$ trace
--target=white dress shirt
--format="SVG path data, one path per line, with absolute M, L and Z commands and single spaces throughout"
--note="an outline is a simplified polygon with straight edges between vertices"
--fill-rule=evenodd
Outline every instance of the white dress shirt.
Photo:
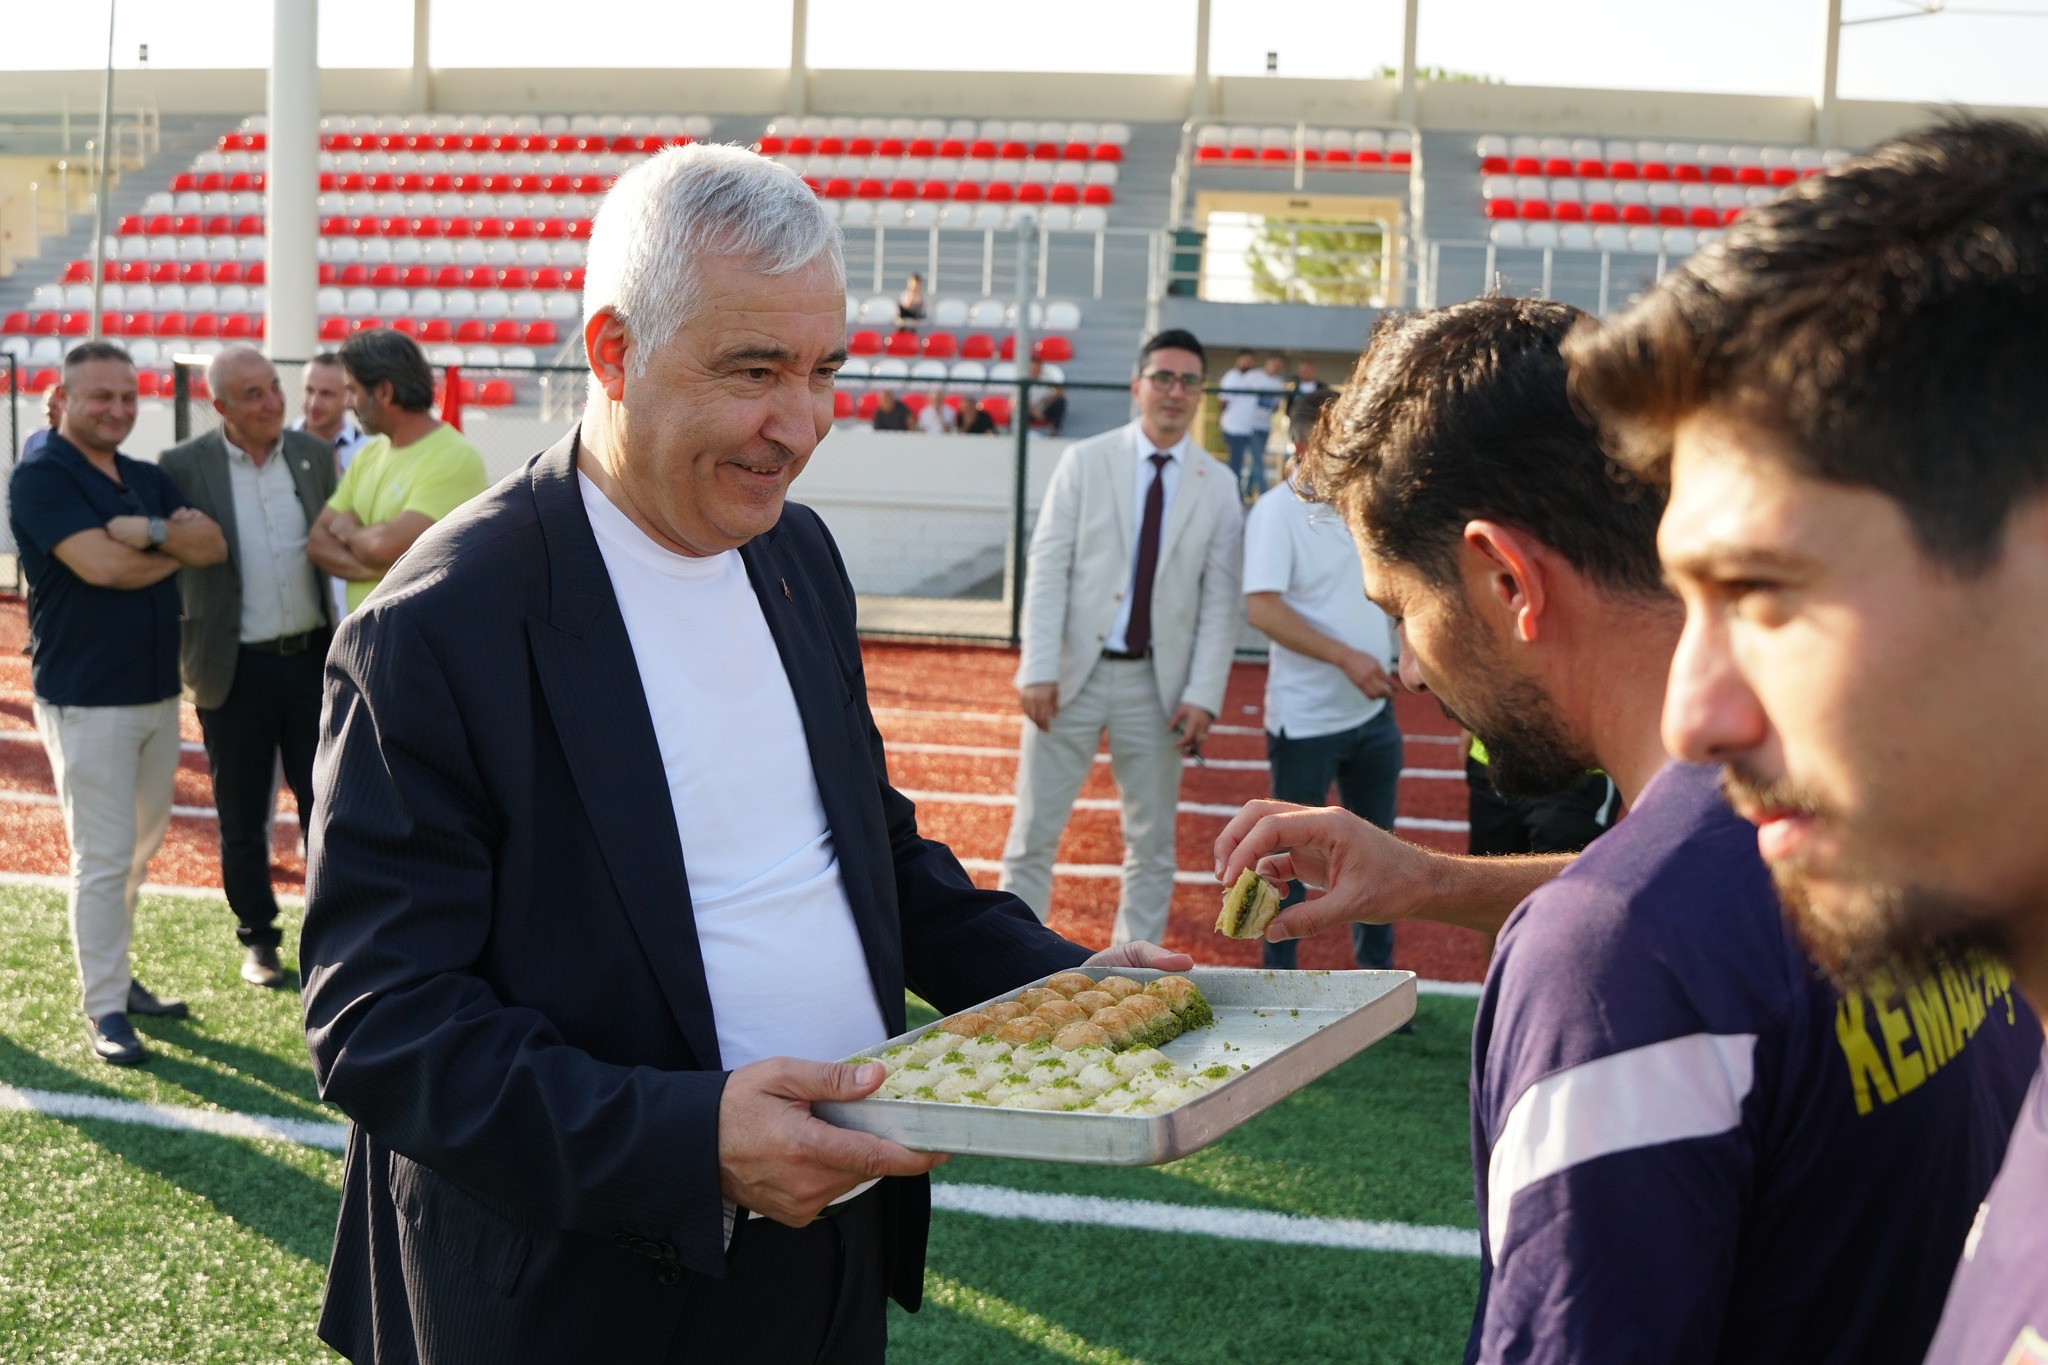
M 1141 422 L 1132 424 L 1133 439 L 1136 450 L 1130 572 L 1115 623 L 1104 644 L 1105 651 L 1121 653 L 1127 650 L 1127 633 L 1131 615 L 1146 502 L 1154 475 L 1154 465 L 1149 457 L 1155 453 L 1165 453 L 1171 458 L 1157 470 L 1163 491 L 1160 525 L 1162 554 L 1165 527 L 1179 479 L 1191 446 L 1191 436 L 1186 434 L 1174 445 L 1162 451 L 1147 438 Z
M 222 432 L 227 451 L 242 592 L 240 641 L 261 642 L 316 630 L 327 623 L 319 598 L 318 573 L 306 556 L 308 522 L 280 440 L 260 465 Z

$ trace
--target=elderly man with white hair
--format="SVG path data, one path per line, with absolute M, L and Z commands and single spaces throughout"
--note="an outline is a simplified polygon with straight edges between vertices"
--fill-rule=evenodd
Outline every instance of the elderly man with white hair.
M 219 524 L 228 549 L 225 561 L 181 568 L 177 583 L 183 611 L 180 668 L 183 695 L 198 710 L 219 818 L 222 883 L 243 951 L 240 978 L 254 987 L 278 988 L 286 983 L 271 872 L 271 825 L 277 768 L 296 797 L 301 832 L 309 830 L 324 660 L 335 612 L 323 575 L 308 557 L 308 534 L 337 483 L 331 446 L 314 435 L 284 429 L 285 401 L 276 367 L 252 346 L 223 349 L 208 365 L 208 385 L 221 426 L 164 452 L 159 464 L 191 504 Z
M 951 1011 L 1073 964 L 1189 965 L 1147 943 L 1096 956 L 1046 930 L 1014 896 L 976 889 L 948 849 L 919 836 L 911 804 L 892 788 L 865 695 L 852 588 L 819 517 L 784 498 L 831 424 L 834 376 L 845 355 L 843 267 L 838 232 L 794 173 L 733 147 L 695 146 L 661 153 L 620 178 L 592 232 L 585 298 L 589 397 L 580 429 L 426 533 L 338 634 L 330 661 L 303 948 L 308 1036 L 322 1093 L 353 1119 L 320 1336 L 356 1361 L 877 1361 L 886 1353 L 885 1299 L 918 1305 L 935 1156 L 823 1123 L 809 1106 L 872 1093 L 883 1068 L 837 1063 L 903 1029 L 906 987 Z

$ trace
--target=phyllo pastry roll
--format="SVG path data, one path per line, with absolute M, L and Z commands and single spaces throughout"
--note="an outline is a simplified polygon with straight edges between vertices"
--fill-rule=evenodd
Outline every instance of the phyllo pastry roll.
M 961 1037 L 974 1038 L 993 1031 L 998 1027 L 996 1021 L 981 1013 L 972 1011 L 948 1017 L 940 1022 L 939 1027 L 942 1031 Z
M 998 1040 L 1012 1044 L 1028 1044 L 1033 1042 L 1050 1040 L 1056 1031 L 1053 1023 L 1033 1015 L 1024 1015 L 995 1027 L 995 1035 Z
M 1016 1002 L 1023 1005 L 1028 1010 L 1035 1010 L 1042 1005 L 1055 1001 L 1064 1001 L 1067 997 L 1059 992 L 1042 987 L 1033 987 L 1021 991 L 1016 997 Z
M 1098 1010 L 1118 1003 L 1118 998 L 1102 991 L 1092 989 L 1079 992 L 1071 998 L 1071 1003 L 1083 1010 L 1090 1017 Z
M 1032 1012 L 1035 1016 L 1054 1025 L 1055 1031 L 1069 1024 L 1085 1021 L 1090 1013 L 1070 1000 L 1060 1000 L 1039 1006 Z
M 1057 992 L 1064 997 L 1070 997 L 1080 991 L 1091 989 L 1096 985 L 1093 979 L 1082 973 L 1074 971 L 1066 971 L 1052 975 L 1046 982 L 1046 988 Z
M 1096 982 L 1094 988 L 1110 994 L 1119 1001 L 1129 995 L 1136 993 L 1142 989 L 1139 983 L 1129 978 L 1113 975 Z
M 1090 1021 L 1070 1023 L 1055 1035 L 1053 1041 L 1055 1047 L 1070 1053 L 1086 1048 L 1107 1050 L 1112 1044 L 1110 1036 L 1105 1030 Z
M 1165 1001 L 1178 1017 L 1186 1030 L 1206 1026 L 1213 1022 L 1213 1011 L 1197 986 L 1185 977 L 1169 974 L 1150 983 L 1145 987 L 1145 993 Z
M 1030 1013 L 1030 1008 L 1019 1001 L 1011 1000 L 998 1002 L 983 1007 L 980 1012 L 1000 1023 Z

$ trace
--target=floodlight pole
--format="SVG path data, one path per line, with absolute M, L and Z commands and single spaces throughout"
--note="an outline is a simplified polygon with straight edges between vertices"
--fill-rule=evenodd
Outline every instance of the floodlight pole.
M 413 0 L 413 35 L 411 81 L 411 102 L 414 113 L 427 113 L 431 106 L 430 41 L 431 0 Z
M 788 112 L 801 117 L 809 112 L 807 55 L 808 13 L 807 0 L 792 0 L 791 17 L 791 43 L 789 64 L 787 102 Z
M 99 340 L 102 336 L 101 304 L 105 270 L 105 251 L 108 212 L 109 148 L 111 137 L 111 108 L 114 71 L 114 50 L 116 7 L 115 0 L 109 0 L 107 55 L 104 74 L 98 138 L 94 210 L 95 222 L 92 259 L 91 312 L 88 335 L 90 340 Z
M 1402 50 L 1397 111 L 1397 122 L 1412 128 L 1417 120 L 1417 31 L 1419 12 L 1419 0 L 1405 0 L 1403 13 Z
M 317 48 L 318 0 L 273 0 L 273 58 L 269 74 L 266 189 L 266 342 L 271 357 L 306 361 L 316 353 L 317 332 L 318 240 L 319 69 Z
M 1189 116 L 1195 119 L 1205 118 L 1212 112 L 1210 106 L 1211 87 L 1210 65 L 1211 0 L 1197 0 L 1193 84 L 1190 101 Z
M 1838 131 L 1838 112 L 1837 93 L 1842 0 L 1822 0 L 1824 29 L 1819 87 L 1815 97 L 1814 120 L 1814 142 L 1825 150 L 1834 144 Z

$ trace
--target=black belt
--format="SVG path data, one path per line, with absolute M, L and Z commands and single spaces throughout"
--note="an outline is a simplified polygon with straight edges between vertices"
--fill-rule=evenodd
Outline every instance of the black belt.
M 1103 650 L 1101 657 L 1106 659 L 1120 661 L 1143 661 L 1151 658 L 1151 649 L 1135 652 L 1127 651 Z
M 284 656 L 292 656 L 310 651 L 317 645 L 324 650 L 328 629 L 324 626 L 298 634 L 277 637 L 270 640 L 242 643 L 240 648 L 247 651 Z

